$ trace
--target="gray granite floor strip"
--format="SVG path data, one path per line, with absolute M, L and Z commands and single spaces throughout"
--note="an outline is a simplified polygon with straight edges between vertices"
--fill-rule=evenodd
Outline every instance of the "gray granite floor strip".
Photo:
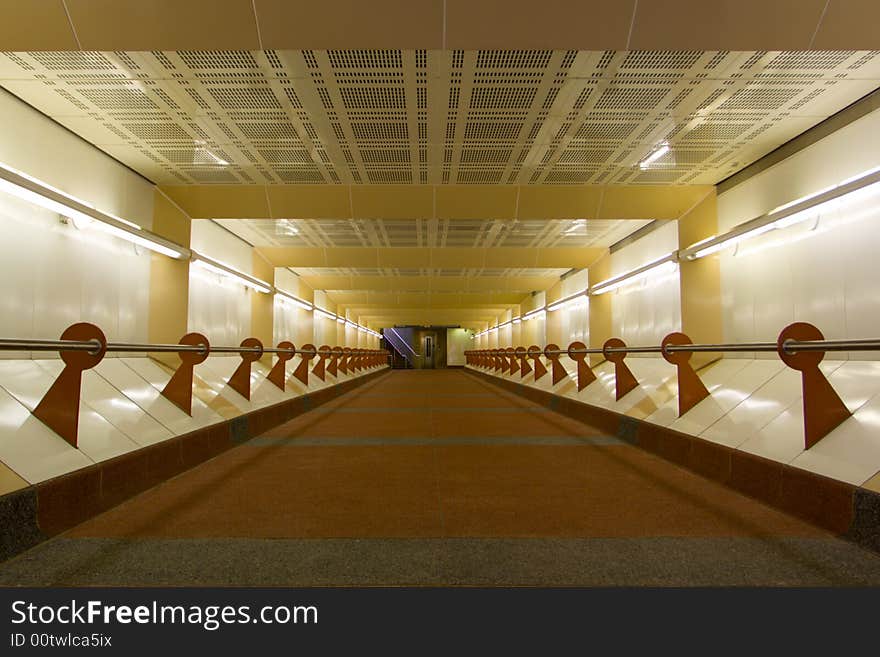
M 54 539 L 0 566 L 0 586 L 102 586 L 106 585 L 191 586 L 487 585 L 512 586 L 880 586 L 880 557 L 845 541 L 832 538 L 665 538 L 625 539 L 480 538 L 445 539 L 138 539 Z

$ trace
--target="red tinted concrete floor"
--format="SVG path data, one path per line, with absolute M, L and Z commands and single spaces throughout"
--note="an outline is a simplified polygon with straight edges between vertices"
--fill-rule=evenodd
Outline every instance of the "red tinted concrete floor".
M 139 584 L 525 584 L 529 585 L 851 584 L 880 583 L 880 559 L 821 530 L 459 370 L 393 371 L 334 401 L 274 429 L 112 509 L 1 567 L 0 583 Z

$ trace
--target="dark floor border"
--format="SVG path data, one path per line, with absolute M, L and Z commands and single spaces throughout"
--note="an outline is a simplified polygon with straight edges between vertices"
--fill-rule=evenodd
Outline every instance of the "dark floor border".
M 784 464 L 723 446 L 709 441 L 513 381 L 468 368 L 468 372 L 533 401 L 596 428 L 669 461 L 848 539 L 866 548 L 880 552 L 880 495 L 872 491 Z
M 0 561 L 6 560 L 31 547 L 119 504 L 124 501 L 307 411 L 326 403 L 388 371 L 385 368 L 324 388 L 143 448 L 7 494 L 0 497 Z

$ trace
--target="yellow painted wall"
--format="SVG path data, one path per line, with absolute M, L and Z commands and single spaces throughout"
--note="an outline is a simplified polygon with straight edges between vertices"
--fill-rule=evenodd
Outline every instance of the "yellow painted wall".
M 187 331 L 189 284 L 189 261 L 176 260 L 159 254 L 153 253 L 151 259 L 149 303 L 148 342 L 153 343 L 176 344 Z M 153 232 L 186 247 L 190 247 L 191 219 L 156 189 L 154 195 L 154 211 L 152 225 Z M 152 355 L 157 360 L 175 367 L 181 362 L 175 353 Z
M 564 310 L 558 310 L 552 312 L 548 310 L 546 318 L 546 340 L 547 344 L 561 344 L 562 340 L 562 322 Z M 560 280 L 546 292 L 546 305 L 550 305 L 562 297 L 562 281 Z
M 612 337 L 612 312 L 613 294 L 609 293 L 590 297 L 589 322 L 590 343 L 587 347 L 596 348 L 601 347 L 608 338 Z M 608 253 L 591 267 L 588 272 L 589 282 L 591 286 L 601 281 L 611 277 L 611 254 Z M 596 355 L 590 355 L 590 364 L 595 365 L 605 360 L 600 353 Z
M 723 342 L 720 258 L 716 255 L 692 261 L 682 260 L 680 264 L 680 287 L 682 332 L 689 336 L 695 343 L 718 343 Z M 679 241 L 680 249 L 717 234 L 718 227 L 717 197 L 714 190 L 678 221 Z M 721 358 L 722 354 L 693 354 L 691 362 L 697 367 Z
M 251 336 L 260 340 L 265 348 L 274 347 L 274 296 L 253 291 L 250 295 L 251 299 Z M 275 268 L 258 253 L 254 250 L 252 257 L 252 275 L 262 280 L 274 285 L 274 278 Z M 260 359 L 270 367 L 274 360 L 272 354 L 266 354 Z

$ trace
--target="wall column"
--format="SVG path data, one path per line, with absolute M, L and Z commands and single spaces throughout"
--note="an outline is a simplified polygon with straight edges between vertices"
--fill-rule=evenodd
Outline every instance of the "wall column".
M 682 260 L 680 264 L 680 287 L 682 331 L 696 343 L 723 343 L 720 261 L 719 256 L 715 255 L 692 261 Z M 717 235 L 717 196 L 714 190 L 678 220 L 679 248 L 683 249 L 697 242 Z M 711 353 L 694 353 L 691 362 L 696 367 L 718 360 L 723 354 Z
M 176 344 L 188 331 L 189 261 L 175 259 L 152 252 L 150 270 L 148 337 L 149 343 Z M 184 247 L 190 248 L 191 218 L 156 189 L 154 193 L 154 204 L 152 228 L 153 232 Z M 176 353 L 157 353 L 150 356 L 157 360 L 176 368 L 180 361 Z
M 250 336 L 259 339 L 263 344 L 264 348 L 270 348 L 275 346 L 274 337 L 274 295 L 251 291 L 251 329 Z M 255 250 L 252 251 L 252 275 L 274 286 L 274 267 Z M 271 367 L 273 363 L 272 354 L 264 354 L 260 361 Z
M 589 348 L 600 348 L 606 340 L 612 337 L 612 308 L 613 292 L 589 297 Z M 611 277 L 611 256 L 610 251 L 588 268 L 589 285 L 592 286 Z M 605 357 L 600 354 L 590 354 L 589 359 L 590 364 L 594 366 L 603 361 Z

